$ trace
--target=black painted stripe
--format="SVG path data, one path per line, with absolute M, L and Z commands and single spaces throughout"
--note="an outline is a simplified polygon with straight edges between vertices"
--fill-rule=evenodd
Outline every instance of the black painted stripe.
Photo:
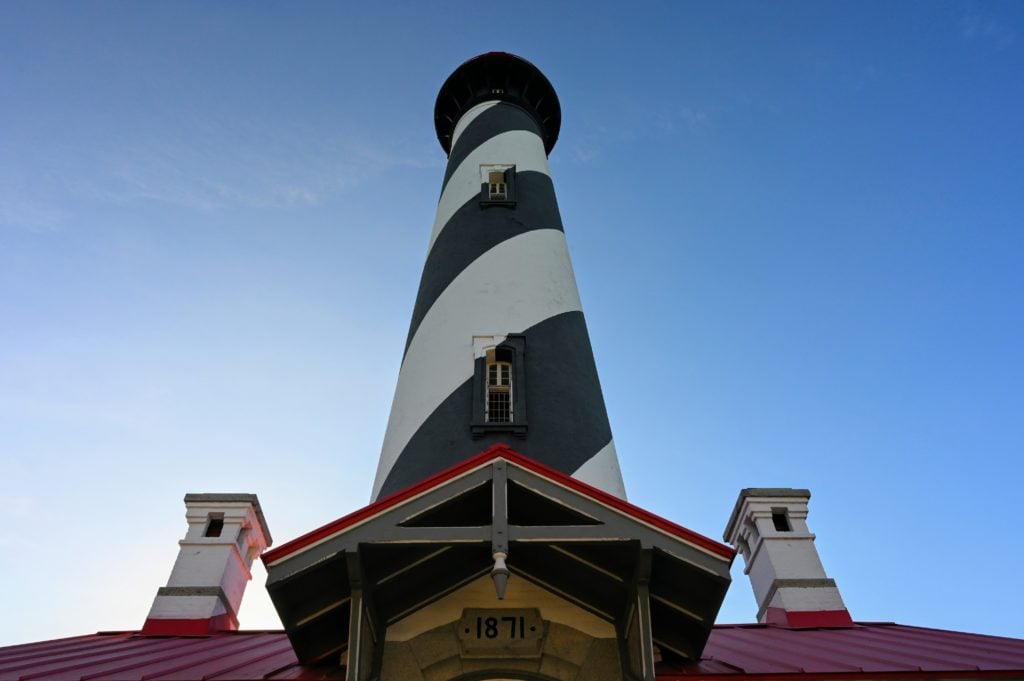
M 556 315 L 533 326 L 525 332 L 526 393 L 528 432 L 522 441 L 509 434 L 496 433 L 473 439 L 470 431 L 474 398 L 472 378 L 463 383 L 436 408 L 411 438 L 391 468 L 377 496 L 381 498 L 407 487 L 456 464 L 496 443 L 504 443 L 520 453 L 570 475 L 601 450 L 612 438 L 583 312 L 575 311 Z
M 542 141 L 540 127 L 531 115 L 518 106 L 507 103 L 499 103 L 476 117 L 466 128 L 459 137 L 449 156 L 442 188 L 442 193 L 452 175 L 470 153 L 488 140 L 500 134 L 514 130 L 521 130 L 535 133 Z M 494 159 L 494 163 L 508 162 L 502 159 Z
M 453 280 L 476 259 L 505 240 L 539 229 L 563 229 L 551 178 L 543 173 L 528 171 L 516 174 L 516 208 L 498 207 L 482 208 L 479 203 L 479 196 L 475 196 L 456 212 L 441 231 L 428 254 L 421 278 L 406 343 L 406 352 L 425 315 Z

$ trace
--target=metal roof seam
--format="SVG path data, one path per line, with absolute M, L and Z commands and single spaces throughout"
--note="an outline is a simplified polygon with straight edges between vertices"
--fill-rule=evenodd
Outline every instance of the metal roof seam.
M 881 646 L 873 640 L 869 642 L 860 641 L 860 648 L 872 651 L 883 652 L 881 651 L 891 652 L 897 659 L 906 660 L 907 645 L 898 646 L 894 651 L 893 647 L 887 647 Z M 891 656 L 890 657 L 882 658 L 886 661 L 893 659 Z M 971 668 L 968 664 L 966 668 Z
M 156 643 L 166 641 L 170 643 L 166 646 L 161 646 L 159 650 L 160 658 L 146 659 L 145 664 L 150 664 L 168 659 L 175 658 L 179 649 L 187 649 L 194 646 L 195 638 L 168 638 L 166 639 L 135 639 L 142 641 L 152 640 L 155 644 L 148 647 L 155 647 Z M 82 670 L 87 672 L 80 677 L 80 681 L 90 681 L 94 679 L 102 680 L 108 678 L 110 674 L 139 668 L 146 665 L 140 665 L 138 660 L 139 652 L 131 656 L 135 659 L 133 664 L 110 669 L 103 667 L 101 672 L 93 667 L 92 671 Z
M 232 676 L 222 678 L 221 681 L 254 681 L 265 678 L 272 678 L 267 674 L 277 674 L 280 670 L 291 669 L 299 669 L 298 662 L 293 652 L 289 649 L 278 653 L 266 659 L 266 664 L 251 665 L 245 668 L 245 675 L 239 672 Z
M 43 657 L 49 659 L 52 655 L 52 651 L 48 650 L 41 650 L 30 654 L 10 659 L 9 662 L 23 662 L 27 660 L 37 659 Z M 70 658 L 75 656 L 79 650 L 88 648 L 88 646 L 77 646 L 73 649 L 60 650 L 60 655 L 66 655 Z M 26 665 L 16 665 L 12 666 L 0 666 L 0 671 L 13 671 L 24 668 Z M 4 663 L 0 660 L 0 665 Z
M 742 668 L 730 663 L 723 660 L 720 660 L 712 656 L 706 658 L 702 657 L 698 662 L 699 665 L 705 662 L 713 662 L 716 664 L 735 670 L 740 673 L 744 672 L 743 668 Z
M 115 662 L 131 658 L 133 660 L 133 664 L 113 668 L 101 667 L 102 671 L 98 671 L 95 665 L 91 665 L 89 669 L 82 670 L 84 673 L 79 677 L 79 681 L 88 681 L 92 679 L 102 679 L 113 673 L 124 671 L 139 667 L 137 662 L 140 651 L 133 651 L 130 655 L 120 656 L 116 658 L 112 658 L 107 662 Z M 188 648 L 191 644 L 191 640 L 185 640 L 181 641 L 174 639 L 166 639 L 168 645 L 160 647 L 161 651 L 168 652 L 172 652 L 182 648 Z M 136 647 L 155 647 L 157 644 L 147 646 L 141 645 Z M 162 639 L 159 643 L 163 643 Z
M 172 673 L 186 669 L 218 659 L 225 654 L 219 647 L 222 641 L 227 639 L 223 645 L 227 647 L 236 640 L 244 642 L 244 638 L 212 636 L 207 640 L 210 644 L 198 652 L 195 656 L 202 658 L 194 662 L 189 662 L 163 669 L 159 669 L 140 677 L 142 681 L 152 681 Z M 251 649 L 256 646 L 239 645 L 232 650 L 231 654 Z M 167 657 L 156 661 L 156 663 L 167 661 Z M 211 653 L 216 653 L 214 657 L 207 657 Z
M 20 676 L 19 679 L 28 679 L 43 678 L 54 675 L 73 670 L 84 666 L 80 661 L 83 656 L 76 656 L 72 657 L 63 657 L 53 662 L 62 662 L 74 660 L 78 663 L 60 667 L 52 668 L 32 674 L 24 675 Z M 93 665 L 99 663 L 114 662 L 134 656 L 134 653 L 115 655 L 111 658 L 104 655 L 118 651 L 110 650 L 109 647 L 93 655 L 85 655 L 86 658 L 94 658 L 99 657 L 103 659 L 93 660 L 86 664 Z M 24 669 L 26 665 L 22 665 L 11 670 Z
M 761 655 L 751 652 L 748 640 L 731 640 L 725 637 L 720 637 L 712 642 L 709 638 L 708 647 L 717 648 L 733 651 L 737 654 L 737 664 L 746 674 L 750 664 L 743 664 L 743 658 L 746 657 L 755 660 L 765 662 L 769 668 L 774 667 L 778 670 L 787 671 L 791 671 L 799 668 L 792 665 L 788 665 L 781 663 L 777 660 L 765 655 Z
M 658 681 L 732 681 L 834 679 L 906 679 L 1024 679 L 1024 641 L 1012 639 L 890 624 L 858 624 L 855 628 L 803 630 L 757 625 L 723 625 L 714 627 L 702 660 L 687 662 L 669 659 L 658 663 Z M 162 680 L 207 678 L 222 681 L 256 681 L 260 679 L 307 681 L 342 678 L 342 668 L 335 663 L 328 667 L 299 665 L 283 631 L 261 632 L 226 632 L 206 637 L 144 637 L 132 632 L 61 639 L 0 649 L 0 680 L 11 681 L 23 678 L 68 681 L 73 678 L 138 681 L 148 669 L 144 664 L 172 652 L 182 659 L 192 653 L 188 667 Z M 77 652 L 82 663 L 70 672 L 57 670 L 69 667 L 69 655 Z M 808 655 L 832 659 L 823 670 Z M 127 667 L 125 672 L 110 671 Z
M 268 657 L 278 653 L 280 651 L 274 651 L 253 658 L 249 658 L 237 665 L 231 665 L 225 668 L 216 670 L 212 672 L 205 673 L 203 677 L 204 681 L 209 678 L 217 676 L 252 663 L 263 657 Z M 231 655 L 231 656 L 261 648 L 268 644 L 263 640 L 256 639 L 251 645 L 240 647 L 227 653 L 221 652 L 215 659 L 222 659 L 226 656 Z M 291 646 L 287 647 L 290 651 Z
M 971 664 L 963 662 L 964 656 L 962 649 L 954 653 L 949 641 L 937 641 L 935 636 L 922 637 L 915 632 L 907 631 L 911 628 L 902 627 L 898 630 L 901 637 L 905 637 L 903 641 L 881 640 L 878 636 L 878 632 L 868 631 L 864 638 L 875 639 L 877 645 L 882 644 L 896 655 L 898 659 L 904 659 L 910 642 L 905 639 L 918 639 L 912 642 L 914 651 L 919 654 L 925 652 L 931 655 L 926 661 L 932 663 L 928 667 L 921 666 L 922 671 L 929 670 L 970 669 L 974 668 Z M 926 645 L 921 639 L 927 640 Z
M 926 659 L 925 661 L 937 663 L 929 666 L 908 662 L 906 653 L 908 645 L 905 641 L 898 648 L 890 663 L 894 665 L 899 665 L 924 672 L 943 670 L 947 671 L 958 670 L 969 671 L 977 668 L 969 662 L 964 661 L 963 655 L 959 653 L 953 653 L 947 645 L 939 648 L 940 655 Z M 861 638 L 871 638 L 873 632 L 869 630 L 864 632 Z M 902 630 L 897 630 L 900 635 L 907 633 Z M 935 650 L 934 646 L 929 646 L 928 650 Z M 862 641 L 859 647 L 863 647 Z
M 48 651 L 51 646 L 55 648 L 73 647 L 75 648 L 84 647 L 93 642 L 94 635 L 77 636 L 64 639 L 55 639 L 41 642 L 37 644 L 31 643 L 19 644 L 0 649 L 0 666 L 5 662 L 20 661 L 29 657 L 37 657 L 44 653 L 44 648 Z M 7 650 L 22 654 L 13 657 L 5 658 L 2 653 Z M 0 667 L 0 672 L 5 668 Z
M 280 667 L 268 673 L 261 677 L 263 679 L 272 679 L 279 674 L 284 671 L 288 669 L 294 668 L 299 666 L 297 658 L 295 662 L 291 662 Z
M 892 669 L 899 664 L 891 658 L 893 657 L 861 655 L 862 660 L 859 663 L 860 669 L 865 672 L 872 671 L 887 671 Z M 849 655 L 849 645 L 845 644 L 841 641 L 833 640 L 837 637 L 827 637 L 830 639 L 826 642 L 821 640 L 815 643 L 820 647 L 826 648 L 838 656 Z M 877 663 L 878 668 L 871 670 L 865 667 L 863 663 L 863 658 Z M 860 639 L 858 642 L 858 649 L 863 651 L 866 647 Z
M 987 645 L 996 644 L 1014 646 L 1019 643 L 1019 639 L 975 633 L 953 631 L 910 625 L 896 625 L 905 635 L 920 638 L 927 638 L 932 641 L 937 638 L 946 639 L 956 638 L 966 643 L 981 645 L 983 641 Z
M 814 660 L 825 667 L 829 667 L 846 666 L 847 669 L 854 671 L 863 671 L 857 664 L 852 662 L 844 664 L 825 654 L 821 650 L 818 646 L 818 640 L 806 641 L 802 643 L 802 647 L 799 654 L 805 659 Z M 795 630 L 774 629 L 770 629 L 765 632 L 767 638 L 776 639 L 788 643 L 792 638 L 789 634 Z M 804 637 L 808 633 L 819 633 L 814 631 L 800 630 L 799 636 Z M 802 665 L 801 668 L 807 671 L 807 665 Z
M 246 659 L 239 663 L 225 667 L 209 673 L 203 677 L 204 681 L 215 678 L 226 673 L 265 659 L 281 654 L 283 652 L 293 652 L 290 644 L 286 637 L 281 641 L 273 641 L 267 645 L 282 644 L 279 648 L 260 656 Z

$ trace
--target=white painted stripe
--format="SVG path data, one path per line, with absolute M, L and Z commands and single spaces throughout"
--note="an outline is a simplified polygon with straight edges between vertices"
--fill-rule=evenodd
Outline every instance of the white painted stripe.
M 625 500 L 627 499 L 622 476 L 613 439 L 572 474 L 574 478 Z
M 476 105 L 467 111 L 458 121 L 453 131 L 451 145 L 453 150 L 458 139 L 472 121 L 481 114 L 499 103 L 499 100 L 491 100 Z
M 581 311 L 581 305 L 563 231 L 540 228 L 502 242 L 479 257 L 457 276 L 434 303 L 420 324 L 410 344 L 401 368 L 373 488 L 373 498 L 377 497 L 384 481 L 398 457 L 416 431 L 439 405 L 460 385 L 472 376 L 474 368 L 474 335 L 519 333 L 553 316 L 572 311 Z
M 482 179 L 479 166 L 486 164 L 515 164 L 517 172 L 536 171 L 551 176 L 542 139 L 536 133 L 520 130 L 514 130 L 499 134 L 487 140 L 468 155 L 451 176 L 440 198 L 429 244 L 428 254 L 441 231 L 457 210 L 474 197 L 480 195 Z

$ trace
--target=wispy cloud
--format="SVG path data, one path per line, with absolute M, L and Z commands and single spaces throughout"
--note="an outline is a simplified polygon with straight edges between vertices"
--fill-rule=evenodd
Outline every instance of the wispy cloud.
M 46 202 L 42 197 L 33 196 L 34 192 L 30 192 L 16 186 L 0 184 L 0 226 L 18 228 L 39 232 L 56 231 L 66 219 L 66 212 L 56 206 Z
M 40 231 L 59 229 L 70 217 L 74 206 L 89 203 L 125 204 L 135 202 L 157 202 L 202 212 L 234 208 L 288 208 L 315 205 L 354 189 L 372 178 L 401 167 L 416 168 L 440 165 L 442 161 L 431 145 L 403 145 L 393 137 L 375 142 L 358 133 L 296 126 L 290 129 L 206 118 L 149 126 L 143 130 L 119 131 L 104 139 L 95 139 L 70 153 L 60 149 L 60 140 L 46 140 L 42 148 L 25 144 L 6 157 L 18 163 L 0 164 L 0 225 Z
M 338 134 L 320 136 L 289 131 L 253 129 L 229 132 L 223 126 L 207 125 L 166 139 L 135 139 L 110 152 L 103 165 L 110 170 L 103 183 L 89 183 L 88 189 L 93 195 L 111 201 L 153 200 L 199 210 L 210 210 L 234 206 L 257 208 L 285 208 L 319 203 L 335 195 L 349 191 L 371 178 L 400 166 L 419 167 L 436 163 L 426 151 L 421 155 L 403 155 L 386 146 L 376 146 L 354 135 Z
M 592 144 L 577 144 L 571 153 L 574 161 L 583 165 L 593 163 L 602 156 L 600 148 Z
M 973 12 L 961 17 L 960 24 L 961 35 L 965 40 L 984 42 L 992 45 L 998 50 L 1004 50 L 1009 48 L 1015 43 L 1016 33 L 1013 28 L 988 16 Z
M 656 137 L 663 140 L 674 135 L 700 135 L 711 129 L 715 123 L 713 117 L 707 110 L 687 105 L 667 107 L 661 103 L 643 102 L 625 98 L 617 102 L 613 101 L 598 111 L 591 112 L 601 117 L 583 121 L 583 130 L 571 151 L 572 160 L 580 164 L 596 163 L 603 155 L 603 151 L 610 146 L 631 143 L 641 139 Z M 629 125 L 621 125 L 624 120 Z
M 677 108 L 659 111 L 654 114 L 663 131 L 670 134 L 682 130 L 695 133 L 708 129 L 712 123 L 707 112 L 687 106 L 682 106 Z

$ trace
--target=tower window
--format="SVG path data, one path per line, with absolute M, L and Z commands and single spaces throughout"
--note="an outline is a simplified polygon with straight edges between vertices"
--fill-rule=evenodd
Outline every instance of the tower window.
M 507 423 L 512 422 L 512 373 L 511 350 L 496 350 L 487 354 L 494 354 L 495 360 L 488 356 L 485 404 L 485 421 L 489 423 Z M 496 359 L 499 355 L 503 359 Z
M 505 181 L 505 176 L 504 172 L 498 171 L 490 171 L 488 180 L 489 186 L 489 200 L 494 201 L 505 201 L 507 198 L 507 185 Z
M 474 351 L 473 410 L 470 429 L 474 439 L 493 433 L 508 433 L 518 437 L 525 437 L 527 432 L 525 353 L 525 336 L 517 334 L 498 336 L 475 336 L 473 340 Z
M 516 175 L 515 166 L 510 164 L 486 164 L 481 166 L 481 187 L 480 204 L 482 208 L 498 206 L 514 208 L 516 204 L 515 198 L 515 187 Z

